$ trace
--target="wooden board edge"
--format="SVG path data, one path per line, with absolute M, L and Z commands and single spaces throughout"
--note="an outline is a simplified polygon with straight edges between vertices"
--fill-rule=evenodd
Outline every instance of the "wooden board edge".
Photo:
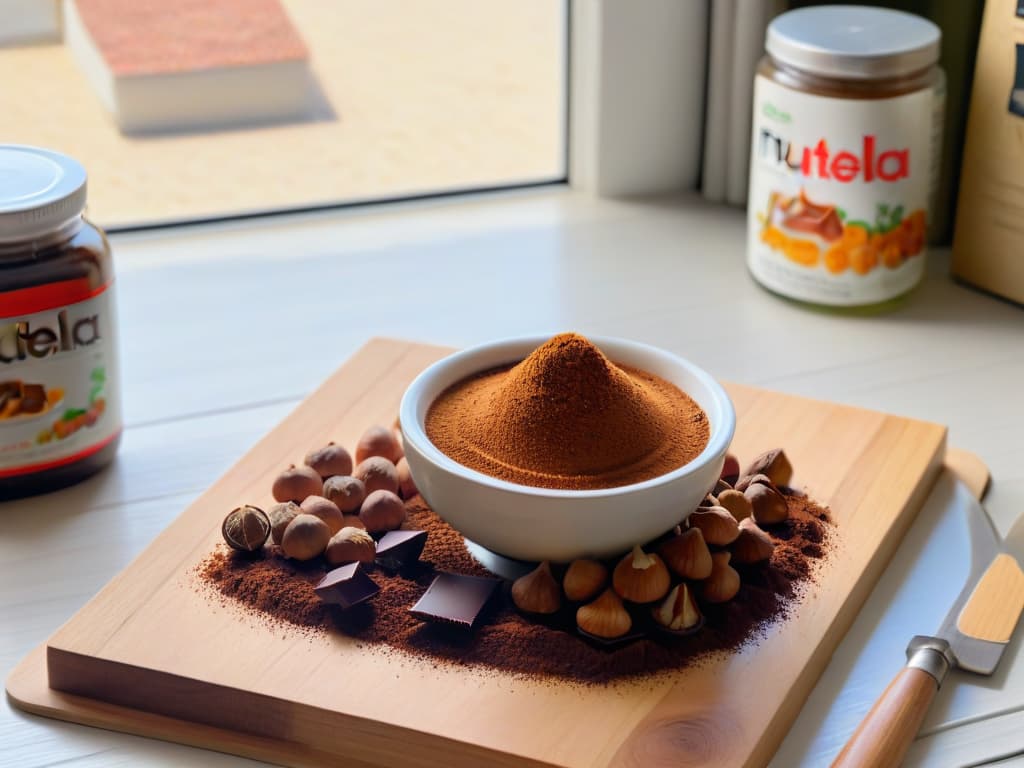
M 209 683 L 177 675 L 83 655 L 46 644 L 44 665 L 49 689 L 56 694 L 90 698 L 78 691 L 103 691 L 102 698 L 91 699 L 126 711 L 158 716 L 187 728 L 194 726 L 244 739 L 251 738 L 278 744 L 301 745 L 311 753 L 337 760 L 339 756 L 360 766 L 402 765 L 427 765 L 420 756 L 431 754 L 430 765 L 467 766 L 487 765 L 502 768 L 558 768 L 553 764 L 426 732 L 352 716 L 249 691 Z M 140 707 L 153 698 L 161 703 L 161 710 Z M 205 710 L 215 721 L 227 722 L 227 726 L 216 726 L 204 718 Z M 249 729 L 258 721 L 262 735 Z M 331 728 L 322 726 L 330 718 Z
M 875 586 L 889 565 L 905 536 L 946 465 L 948 429 L 934 425 L 942 431 L 927 465 L 900 516 L 895 520 L 889 538 L 877 549 L 875 558 L 862 573 L 846 599 L 849 610 L 842 611 L 828 628 L 811 657 L 790 688 L 790 693 L 752 750 L 744 768 L 767 765 L 798 716 L 814 686 L 821 677 L 833 653 L 859 615 Z M 785 728 L 774 728 L 774 723 L 785 722 Z

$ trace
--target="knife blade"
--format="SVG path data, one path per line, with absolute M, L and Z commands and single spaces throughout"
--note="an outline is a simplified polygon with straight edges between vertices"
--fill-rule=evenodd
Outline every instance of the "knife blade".
M 1024 609 L 1024 574 L 1015 558 L 1009 553 L 977 499 L 958 483 L 956 491 L 965 511 L 970 539 L 971 567 L 963 587 L 935 634 L 913 636 L 907 648 L 907 663 L 881 695 L 833 763 L 833 768 L 894 768 L 900 765 L 924 718 L 932 699 L 951 669 L 957 667 L 977 674 L 990 675 L 995 669 Z

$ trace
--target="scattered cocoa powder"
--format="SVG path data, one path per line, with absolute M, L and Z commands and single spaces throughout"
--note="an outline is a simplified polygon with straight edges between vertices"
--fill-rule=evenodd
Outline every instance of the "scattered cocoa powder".
M 536 677 L 552 677 L 592 683 L 686 667 L 716 652 L 733 650 L 771 631 L 771 624 L 788 616 L 803 589 L 813 581 L 813 561 L 827 555 L 831 525 L 827 511 L 804 496 L 788 494 L 789 522 L 767 528 L 777 544 L 770 565 L 736 566 L 743 580 L 739 595 L 727 604 L 701 606 L 707 622 L 694 636 L 676 639 L 652 632 L 650 636 L 615 647 L 597 646 L 574 632 L 574 605 L 540 623 L 524 618 L 513 609 L 506 590 L 475 634 L 418 621 L 407 612 L 439 571 L 481 575 L 488 573 L 467 552 L 461 535 L 437 517 L 418 496 L 407 503 L 407 528 L 427 530 L 428 536 L 421 563 L 397 575 L 374 569 L 372 577 L 382 589 L 374 599 L 345 612 L 320 602 L 311 587 L 326 571 L 321 563 L 298 564 L 283 557 L 273 545 L 254 557 L 220 547 L 200 564 L 196 573 L 228 602 L 238 601 L 245 609 L 268 620 L 326 632 L 339 631 L 370 644 L 379 644 L 448 664 L 480 666 Z M 646 610 L 637 607 L 636 622 L 647 622 Z
M 613 363 L 585 337 L 571 333 L 552 337 L 518 364 L 493 369 L 457 382 L 440 395 L 429 408 L 425 424 L 428 437 L 442 451 L 467 467 L 511 482 L 538 487 L 588 489 L 622 486 L 659 476 L 690 462 L 704 449 L 710 437 L 707 415 L 691 398 L 669 382 L 651 373 Z

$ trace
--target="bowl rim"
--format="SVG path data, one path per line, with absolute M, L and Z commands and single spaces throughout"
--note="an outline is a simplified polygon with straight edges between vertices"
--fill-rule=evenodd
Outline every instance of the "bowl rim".
M 501 348 L 533 345 L 534 349 L 550 339 L 551 335 L 530 335 L 504 338 L 454 352 L 431 364 L 418 375 L 404 392 L 399 409 L 402 436 L 435 465 L 466 480 L 497 490 L 542 498 L 561 499 L 595 499 L 623 496 L 672 483 L 700 471 L 709 463 L 726 452 L 734 436 L 736 421 L 735 409 L 730 398 L 720 383 L 706 371 L 685 358 L 649 344 L 619 337 L 593 336 L 586 337 L 604 352 L 604 346 L 626 347 L 685 369 L 706 387 L 721 416 L 720 424 L 712 423 L 708 443 L 694 459 L 670 472 L 637 483 L 598 489 L 556 489 L 518 484 L 488 475 L 459 463 L 440 450 L 427 436 L 424 424 L 416 416 L 416 407 L 430 384 L 443 373 L 458 364 Z M 425 418 L 428 406 L 422 409 Z M 454 384 L 457 379 L 445 385 Z

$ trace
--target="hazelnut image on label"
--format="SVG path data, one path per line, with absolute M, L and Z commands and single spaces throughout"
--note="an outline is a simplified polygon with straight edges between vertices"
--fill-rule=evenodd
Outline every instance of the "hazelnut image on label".
M 304 465 L 298 467 L 291 465 L 277 476 L 272 485 L 272 494 L 275 500 L 279 502 L 291 501 L 300 502 L 310 495 L 321 495 L 323 490 L 322 478 L 313 468 Z
M 351 454 L 342 446 L 330 441 L 326 446 L 309 452 L 304 459 L 304 464 L 312 468 L 325 480 L 330 477 L 338 475 L 350 475 L 354 466 Z

